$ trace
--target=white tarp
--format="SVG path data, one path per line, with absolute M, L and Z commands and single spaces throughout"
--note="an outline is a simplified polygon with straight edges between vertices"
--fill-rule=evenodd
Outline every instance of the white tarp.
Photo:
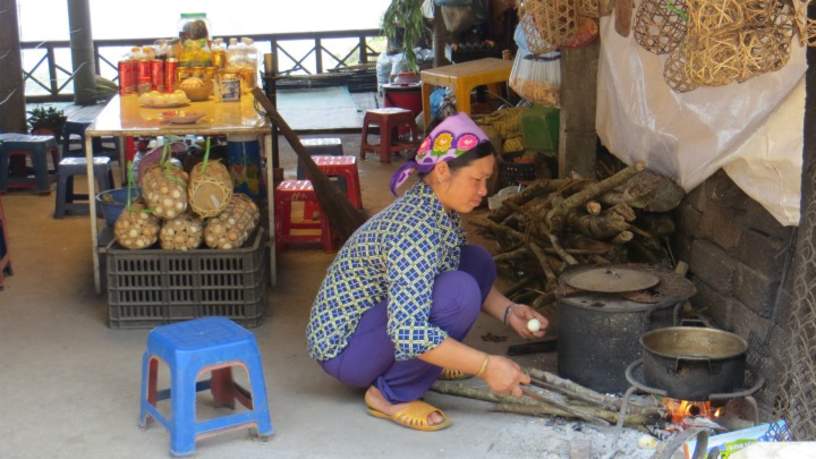
M 607 17 L 601 19 L 601 52 L 599 64 L 596 126 L 602 142 L 614 154 L 625 162 L 645 161 L 648 167 L 674 179 L 688 192 L 721 168 L 750 196 L 761 204 L 783 225 L 798 225 L 803 141 L 805 50 L 794 37 L 790 61 L 782 70 L 758 76 L 739 84 L 717 87 L 702 87 L 684 94 L 674 92 L 663 80 L 663 66 L 666 56 L 657 56 L 643 49 L 631 34 L 626 39 L 614 31 L 614 19 Z

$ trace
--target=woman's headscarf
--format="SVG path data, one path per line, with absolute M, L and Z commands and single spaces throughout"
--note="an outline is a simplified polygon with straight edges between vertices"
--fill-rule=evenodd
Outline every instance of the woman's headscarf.
M 406 161 L 393 175 L 390 182 L 390 190 L 396 197 L 396 191 L 414 172 L 429 173 L 439 161 L 449 161 L 457 158 L 472 150 L 482 143 L 489 142 L 487 135 L 464 113 L 459 113 L 444 119 L 421 143 L 413 160 Z

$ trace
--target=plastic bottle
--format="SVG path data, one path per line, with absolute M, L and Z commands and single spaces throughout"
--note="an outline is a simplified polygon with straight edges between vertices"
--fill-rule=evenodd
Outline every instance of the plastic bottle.
M 222 38 L 217 38 L 213 40 L 212 49 L 212 65 L 219 69 L 223 69 L 226 65 L 227 55 L 226 45 L 224 43 Z
M 246 89 L 248 93 L 257 86 L 258 63 L 258 51 L 254 44 L 254 41 L 250 38 L 245 37 L 241 39 L 244 46 L 244 71 L 241 73 L 246 83 Z

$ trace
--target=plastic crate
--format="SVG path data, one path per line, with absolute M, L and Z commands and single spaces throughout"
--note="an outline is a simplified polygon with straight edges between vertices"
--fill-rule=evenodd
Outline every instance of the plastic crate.
M 161 324 L 207 316 L 225 316 L 249 327 L 258 326 L 262 321 L 267 303 L 266 246 L 263 242 L 263 228 L 259 228 L 251 243 L 244 248 L 229 250 L 201 249 L 189 251 L 168 251 L 159 249 L 129 250 L 120 247 L 113 241 L 102 251 L 106 263 L 108 302 L 108 321 L 111 328 L 149 328 Z

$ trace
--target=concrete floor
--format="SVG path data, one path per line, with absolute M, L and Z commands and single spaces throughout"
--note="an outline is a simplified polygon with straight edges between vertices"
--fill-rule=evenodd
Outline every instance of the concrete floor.
M 52 218 L 54 195 L 40 196 L 14 191 L 2 197 L 9 224 L 10 244 L 15 275 L 6 279 L 6 287 L 0 294 L 0 458 L 159 458 L 168 457 L 169 434 L 155 422 L 146 432 L 137 427 L 141 355 L 148 330 L 110 330 L 106 325 L 106 298 L 93 293 L 88 217 Z M 559 421 L 490 412 L 489 404 L 429 393 L 427 400 L 445 409 L 455 422 L 449 430 L 433 433 L 415 432 L 366 415 L 360 391 L 346 388 L 324 373 L 307 355 L 303 333 L 313 298 L 333 255 L 312 249 L 290 249 L 278 257 L 279 283 L 270 293 L 267 319 L 254 330 L 262 351 L 272 421 L 277 431 L 269 443 L 251 439 L 246 432 L 227 433 L 197 442 L 198 456 L 202 458 L 321 457 L 567 457 L 571 442 L 558 435 L 559 429 L 569 430 Z M 372 214 L 392 201 L 385 185 L 400 161 L 387 165 L 370 156 L 360 167 L 365 206 Z M 479 338 L 487 331 L 507 336 L 501 325 L 483 316 L 469 337 L 470 344 L 500 354 L 510 342 L 488 343 Z M 294 155 L 285 144 L 282 159 L 288 177 L 294 175 Z M 358 135 L 343 136 L 347 154 L 356 154 L 359 143 Z M 537 366 L 552 366 L 552 356 L 543 356 Z

